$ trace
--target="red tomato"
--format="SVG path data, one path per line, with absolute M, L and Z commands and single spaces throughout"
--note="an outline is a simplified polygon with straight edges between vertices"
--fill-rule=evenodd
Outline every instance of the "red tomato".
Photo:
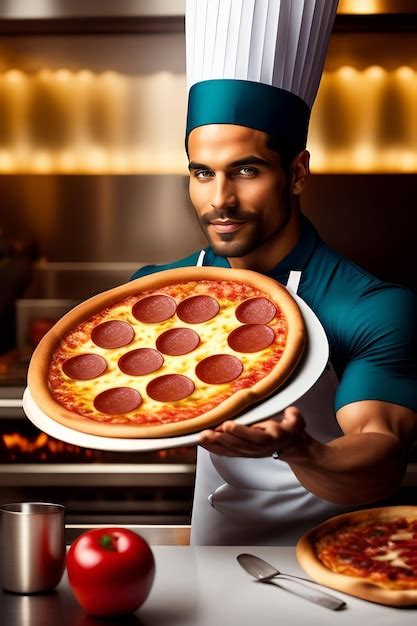
M 99 616 L 121 615 L 132 612 L 141 606 L 149 594 L 154 579 L 155 567 L 153 554 L 147 542 L 137 534 L 130 530 L 121 528 L 101 528 L 87 531 L 77 538 L 71 546 L 67 556 L 67 569 L 69 582 L 76 598 L 83 609 L 89 614 Z

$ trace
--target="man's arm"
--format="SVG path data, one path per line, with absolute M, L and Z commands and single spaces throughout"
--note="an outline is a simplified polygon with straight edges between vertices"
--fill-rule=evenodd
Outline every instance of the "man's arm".
M 200 435 L 200 444 L 211 452 L 224 456 L 262 457 L 271 455 L 277 449 L 281 450 L 280 459 L 288 463 L 302 485 L 316 496 L 338 504 L 355 505 L 373 502 L 392 495 L 398 487 L 405 472 L 408 452 L 417 435 L 417 416 L 412 410 L 395 404 L 377 401 L 360 401 L 342 407 L 336 414 L 344 435 L 324 445 L 306 433 L 304 419 L 296 407 L 288 407 L 282 420 L 270 419 L 248 427 L 228 420 L 214 430 L 205 430 Z

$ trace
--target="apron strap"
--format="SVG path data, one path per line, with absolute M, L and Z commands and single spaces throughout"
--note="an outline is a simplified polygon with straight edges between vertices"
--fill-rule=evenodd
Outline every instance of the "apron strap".
M 196 264 L 196 267 L 202 267 L 203 265 L 203 263 L 206 252 L 204 249 L 202 249 L 199 254 Z
M 302 271 L 290 271 L 289 277 L 286 286 L 287 289 L 294 294 L 297 294 L 301 278 Z
M 287 282 L 286 287 L 291 293 L 296 294 L 298 290 L 301 279 L 302 271 L 290 271 L 289 277 Z M 339 380 L 337 375 L 330 360 L 329 360 L 326 366 L 326 370 L 329 376 L 331 382 L 335 390 L 336 390 L 339 384 Z

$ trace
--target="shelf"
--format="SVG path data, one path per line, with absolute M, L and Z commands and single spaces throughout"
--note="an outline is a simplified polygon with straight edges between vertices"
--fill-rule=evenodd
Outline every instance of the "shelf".
M 189 464 L 106 464 L 96 464 L 92 463 L 84 464 L 63 464 L 24 463 L 20 464 L 0 464 L 0 487 L 7 487 L 47 486 L 114 487 L 132 486 L 137 487 L 167 487 L 190 486 L 194 484 L 195 464 Z

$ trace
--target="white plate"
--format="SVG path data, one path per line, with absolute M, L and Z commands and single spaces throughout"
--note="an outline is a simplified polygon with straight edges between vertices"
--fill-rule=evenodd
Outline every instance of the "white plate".
M 327 338 L 324 329 L 315 314 L 301 298 L 293 295 L 299 306 L 303 315 L 307 330 L 308 343 L 301 362 L 297 368 L 295 373 L 285 385 L 276 393 L 234 419 L 241 424 L 250 425 L 282 411 L 288 406 L 294 403 L 312 387 L 321 375 L 328 361 L 329 349 Z M 148 451 L 194 445 L 198 444 L 198 432 L 192 434 L 166 438 L 140 439 L 127 439 L 104 437 L 83 433 L 69 428 L 53 420 L 43 413 L 32 398 L 29 388 L 26 388 L 23 397 L 23 408 L 27 416 L 38 429 L 57 439 L 78 446 L 100 450 L 119 451 Z

